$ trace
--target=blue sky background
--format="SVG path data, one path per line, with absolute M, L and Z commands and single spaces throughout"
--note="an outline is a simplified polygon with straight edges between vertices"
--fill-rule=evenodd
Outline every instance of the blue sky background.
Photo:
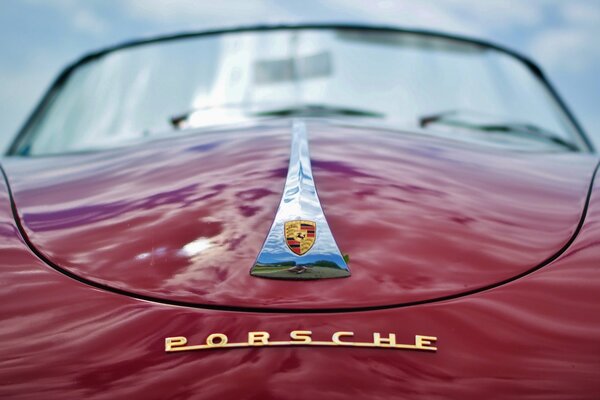
M 482 38 L 510 47 L 531 57 L 541 65 L 596 144 L 600 148 L 600 14 L 600 1 L 594 0 L 411 0 L 156 0 L 0 0 L 0 150 L 5 148 L 52 80 L 65 65 L 89 51 L 130 39 L 182 31 L 267 23 L 333 22 L 358 22 L 432 29 Z

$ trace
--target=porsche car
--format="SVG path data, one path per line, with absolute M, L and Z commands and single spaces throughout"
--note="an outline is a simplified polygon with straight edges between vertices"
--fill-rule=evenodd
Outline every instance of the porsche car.
M 592 144 L 538 66 L 527 57 L 490 42 L 433 32 L 358 25 L 258 26 L 188 33 L 129 42 L 88 54 L 65 69 L 49 89 L 1 160 L 0 203 L 0 398 L 19 399 L 600 399 L 600 184 L 595 178 L 600 160 Z

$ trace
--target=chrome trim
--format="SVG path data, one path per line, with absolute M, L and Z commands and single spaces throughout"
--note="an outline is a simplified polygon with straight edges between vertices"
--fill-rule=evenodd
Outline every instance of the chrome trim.
M 319 201 L 311 168 L 306 124 L 300 120 L 294 120 L 292 124 L 292 138 L 290 159 L 288 173 L 281 201 L 273 223 L 264 244 L 250 273 L 252 276 L 267 278 L 301 280 L 345 277 L 350 276 L 350 271 L 334 239 Z M 315 242 L 305 254 L 299 255 L 292 252 L 286 244 L 286 236 L 284 231 L 285 223 L 296 220 L 311 221 L 316 224 L 316 233 Z

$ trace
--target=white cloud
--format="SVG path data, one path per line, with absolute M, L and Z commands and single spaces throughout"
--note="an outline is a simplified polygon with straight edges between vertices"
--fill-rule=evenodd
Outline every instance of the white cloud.
M 476 24 L 485 30 L 508 30 L 513 29 L 517 26 L 533 27 L 541 23 L 544 16 L 544 5 L 538 2 L 520 1 L 492 0 L 481 1 L 463 0 L 446 0 L 443 2 L 437 1 L 435 2 L 438 6 L 442 4 L 453 10 L 460 18 L 464 19 Z
M 137 19 L 143 19 L 164 25 L 174 25 L 174 30 L 180 30 L 192 27 L 208 27 L 252 23 L 281 22 L 295 18 L 274 1 L 260 0 L 241 0 L 213 1 L 201 2 L 194 0 L 123 0 L 121 4 L 129 15 Z
M 362 0 L 331 0 L 327 3 L 335 4 L 338 9 L 353 10 L 360 19 L 414 28 L 427 29 L 474 36 L 482 38 L 493 38 L 498 36 L 498 32 L 505 32 L 520 26 L 531 27 L 540 24 L 544 16 L 543 6 L 538 2 L 512 2 L 501 0 L 471 1 L 467 0 L 423 0 L 419 1 L 401 0 L 380 0 L 367 3 Z
M 598 3 L 577 1 L 570 1 L 564 3 L 562 6 L 562 16 L 567 23 L 577 25 L 581 24 L 597 26 L 600 22 L 600 7 Z
M 529 50 L 542 64 L 555 71 L 580 72 L 596 67 L 600 60 L 600 47 L 597 40 L 600 36 L 600 3 L 596 3 L 580 1 L 570 1 L 568 2 L 555 3 L 555 11 L 559 19 L 558 23 L 541 30 L 534 35 L 530 41 Z
M 354 14 L 356 18 L 362 21 L 382 24 L 386 24 L 409 28 L 432 29 L 455 33 L 476 35 L 482 33 L 479 27 L 466 23 L 448 7 L 440 7 L 428 0 L 416 2 L 412 1 L 404 1 L 382 0 L 370 2 L 359 0 L 330 0 L 331 8 Z
M 87 3 L 82 1 L 72 0 L 53 0 L 50 2 L 38 0 L 27 0 L 28 3 L 41 7 L 52 7 L 58 10 L 66 16 L 74 28 L 79 32 L 91 34 L 98 36 L 106 32 L 108 25 L 100 16 L 95 13 L 89 2 Z
M 577 28 L 570 27 L 568 28 L 561 28 L 547 29 L 535 36 L 530 45 L 531 51 L 538 60 L 544 65 L 550 69 L 567 71 L 572 72 L 579 72 L 583 71 L 590 66 L 600 58 L 600 53 L 596 45 L 597 38 L 591 37 L 584 30 Z
M 71 18 L 74 26 L 79 31 L 88 33 L 96 35 L 100 35 L 107 31 L 107 25 L 105 21 L 91 11 L 86 9 L 81 8 L 73 11 Z
M 58 68 L 48 65 L 47 59 L 41 53 L 31 58 L 33 59 L 21 68 L 0 68 L 0 105 L 0 125 L 2 128 L 0 132 L 0 154 L 4 151 L 19 129 L 25 121 L 26 118 L 42 95 L 47 86 Z M 46 68 L 39 68 L 40 64 L 46 66 Z
M 489 30 L 510 30 L 516 25 L 532 26 L 539 23 L 543 16 L 542 9 L 539 3 L 517 2 L 509 2 L 502 0 L 488 0 L 481 2 L 466 0 L 419 0 L 369 0 L 304 0 L 301 7 L 290 7 L 291 1 L 261 0 L 234 0 L 201 2 L 193 0 L 124 0 L 120 5 L 129 15 L 139 20 L 145 20 L 164 25 L 175 25 L 174 31 L 194 27 L 202 27 L 227 26 L 245 24 L 278 23 L 306 21 L 316 22 L 323 21 L 358 21 L 435 30 L 478 36 L 492 37 L 494 33 Z M 316 10 L 326 11 L 320 14 Z

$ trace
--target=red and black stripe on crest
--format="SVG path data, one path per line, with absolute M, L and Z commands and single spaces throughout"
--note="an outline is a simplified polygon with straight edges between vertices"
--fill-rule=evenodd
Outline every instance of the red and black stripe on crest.
M 287 237 L 289 238 L 286 238 L 289 248 L 295 253 L 300 255 L 301 250 L 300 247 L 300 242 L 296 240 L 296 239 L 292 237 Z
M 284 224 L 285 240 L 288 247 L 291 251 L 297 255 L 302 255 L 310 249 L 314 243 L 316 238 L 316 224 L 311 221 L 289 221 Z
M 301 230 L 302 230 L 306 231 L 307 237 L 315 237 L 315 228 L 313 225 L 301 223 Z

